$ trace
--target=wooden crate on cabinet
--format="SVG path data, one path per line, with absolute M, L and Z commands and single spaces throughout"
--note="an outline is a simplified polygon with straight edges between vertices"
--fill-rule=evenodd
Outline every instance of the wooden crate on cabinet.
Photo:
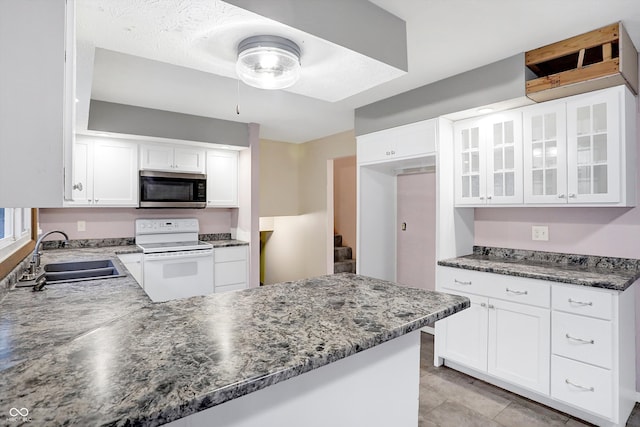
M 577 36 L 529 51 L 525 53 L 525 65 L 535 74 L 534 78 L 526 81 L 526 96 L 539 102 L 624 84 L 625 84 L 637 95 L 639 82 L 638 71 L 638 53 L 622 24 L 618 22 Z

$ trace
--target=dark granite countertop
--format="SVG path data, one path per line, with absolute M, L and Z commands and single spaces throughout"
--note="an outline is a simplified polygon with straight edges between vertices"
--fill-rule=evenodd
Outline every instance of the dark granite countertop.
M 13 289 L 0 304 L 0 414 L 8 414 L 11 407 L 26 408 L 34 425 L 157 425 L 175 420 L 306 372 L 418 329 L 469 306 L 467 298 L 397 286 L 388 282 L 345 273 L 233 292 L 151 304 L 143 291 L 130 276 L 82 283 L 50 285 L 46 291 L 36 294 L 27 289 Z M 45 251 L 43 262 L 103 257 L 127 249 L 111 247 Z
M 510 249 L 475 246 L 472 254 L 456 258 L 438 261 L 438 265 L 500 274 L 538 279 L 584 286 L 602 288 L 618 291 L 623 291 L 633 284 L 640 276 L 640 260 L 608 257 Z

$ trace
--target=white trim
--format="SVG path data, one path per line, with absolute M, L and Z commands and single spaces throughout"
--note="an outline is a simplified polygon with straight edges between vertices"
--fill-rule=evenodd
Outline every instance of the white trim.
M 422 328 L 421 327 L 421 331 L 435 336 L 435 328 L 430 326 L 426 326 Z

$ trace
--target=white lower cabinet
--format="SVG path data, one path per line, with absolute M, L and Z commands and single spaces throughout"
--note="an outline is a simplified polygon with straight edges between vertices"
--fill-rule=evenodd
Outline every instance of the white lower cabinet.
M 550 323 L 549 304 L 549 284 L 539 281 L 450 268 L 440 268 L 438 283 L 444 287 L 442 291 L 470 297 L 471 307 L 450 317 L 444 322 L 437 322 L 436 339 L 440 342 L 437 347 L 442 349 L 442 357 L 538 392 L 549 393 L 549 327 Z M 459 287 L 465 287 L 476 294 L 459 291 Z M 513 302 L 512 298 L 519 298 L 518 302 Z
M 248 246 L 233 246 L 235 247 L 214 248 L 214 280 L 215 288 L 214 292 L 217 293 L 247 289 L 248 285 Z
M 471 301 L 471 307 L 436 323 L 436 361 L 441 361 L 533 399 L 598 425 L 607 426 L 625 425 L 635 403 L 635 285 L 623 292 L 439 266 L 437 283 L 439 291 L 467 296 Z

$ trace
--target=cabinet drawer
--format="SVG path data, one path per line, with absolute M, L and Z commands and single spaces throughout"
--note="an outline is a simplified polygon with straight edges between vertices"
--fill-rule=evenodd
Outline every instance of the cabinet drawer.
M 245 260 L 247 259 L 247 246 L 235 246 L 237 247 L 217 248 L 215 250 L 214 261 L 217 263 Z
M 551 397 L 560 400 L 590 412 L 611 418 L 613 414 L 613 401 L 615 397 L 613 393 L 613 379 L 611 371 L 553 355 L 551 365 Z
M 214 269 L 214 282 L 216 287 L 241 283 L 246 285 L 247 279 L 247 263 L 244 261 L 235 261 L 223 263 L 216 263 Z
M 550 308 L 550 286 L 549 282 L 533 279 L 448 267 L 439 267 L 438 274 L 439 285 L 444 288 L 481 295 L 493 298 L 499 299 L 546 308 Z
M 554 354 L 599 366 L 608 369 L 612 368 L 612 325 L 610 321 L 580 316 L 554 311 L 552 315 L 552 350 Z
M 607 291 L 587 288 L 578 286 L 554 284 L 552 291 L 552 301 L 553 309 L 570 313 L 600 318 L 609 320 L 612 319 L 613 305 L 613 296 L 611 292 Z
M 460 292 L 469 293 L 487 296 L 490 288 L 486 285 L 491 281 L 484 277 L 482 272 L 450 267 L 444 267 L 438 267 L 438 285 L 444 288 Z
M 489 296 L 505 300 L 546 308 L 550 308 L 550 285 L 548 282 L 534 279 L 510 276 L 491 274 L 491 288 Z

